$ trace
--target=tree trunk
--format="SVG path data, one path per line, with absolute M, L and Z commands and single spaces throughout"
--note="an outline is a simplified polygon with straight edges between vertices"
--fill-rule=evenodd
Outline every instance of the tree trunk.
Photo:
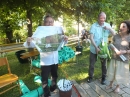
M 6 37 L 8 38 L 5 39 L 5 43 L 13 43 L 12 37 L 13 39 L 13 31 L 11 29 L 10 31 L 6 31 Z
M 13 32 L 12 28 L 9 23 L 9 21 L 6 21 L 4 24 L 6 36 L 6 37 L 5 41 L 4 39 L 5 43 L 12 43 L 13 42 L 12 37 L 13 39 Z
M 31 37 L 32 35 L 32 11 L 31 10 L 27 10 L 27 23 L 28 33 L 28 37 Z
M 28 33 L 28 37 L 31 37 L 32 35 L 32 11 L 31 10 L 27 10 L 27 23 Z M 35 50 L 32 48 L 28 48 L 28 50 L 29 52 Z

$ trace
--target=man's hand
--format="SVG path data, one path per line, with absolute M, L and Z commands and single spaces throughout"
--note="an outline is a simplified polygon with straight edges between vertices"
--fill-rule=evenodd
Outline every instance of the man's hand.
M 107 30 L 110 30 L 111 28 L 106 26 L 102 27 Z
M 63 37 L 65 41 L 68 41 L 68 38 L 65 34 L 64 37 Z
M 97 54 L 101 51 L 100 50 L 97 46 L 96 50 L 96 54 Z
M 114 30 L 110 27 L 104 26 L 103 28 L 110 31 L 112 35 L 115 35 L 116 34 Z

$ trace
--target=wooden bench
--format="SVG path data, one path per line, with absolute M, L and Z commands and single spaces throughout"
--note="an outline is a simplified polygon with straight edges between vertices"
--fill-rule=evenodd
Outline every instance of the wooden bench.
M 75 45 L 78 44 L 78 41 L 80 42 L 81 45 L 81 39 L 80 38 L 78 38 L 78 36 L 77 37 L 68 38 L 68 43 L 66 44 L 66 46 L 71 46 L 71 45 Z M 79 39 L 79 40 L 78 40 Z
M 36 50 L 33 51 L 20 54 L 22 55 L 21 58 L 24 59 L 33 57 L 39 55 L 39 52 Z
M 4 44 L 0 45 L 0 54 L 3 56 L 8 52 L 16 51 L 21 50 L 27 49 L 23 46 L 23 43 L 11 43 L 9 44 Z

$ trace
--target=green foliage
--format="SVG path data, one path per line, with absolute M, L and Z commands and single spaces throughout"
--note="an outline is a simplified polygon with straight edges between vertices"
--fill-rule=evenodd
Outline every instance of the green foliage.
M 70 36 L 77 33 L 76 29 L 72 28 L 67 28 L 65 34 L 68 36 Z
M 80 19 L 79 22 L 90 24 L 89 27 L 93 22 L 97 21 L 97 17 L 99 13 L 99 12 L 104 11 L 107 15 L 107 22 L 111 22 L 118 27 L 119 23 L 124 20 L 128 20 L 129 18 L 130 9 L 128 8 L 130 4 L 130 1 L 127 0 L 84 0 L 48 0 L 50 1 L 46 0 L 1 0 L 0 7 L 0 29 L 0 33 L 6 33 L 6 36 L 10 37 L 9 33 L 16 33 L 13 31 L 21 29 L 20 25 L 27 25 L 26 19 L 28 18 L 31 20 L 32 24 L 32 28 L 28 29 L 28 32 L 29 30 L 32 34 L 34 32 L 36 27 L 41 24 L 44 15 L 45 16 L 46 14 L 50 14 L 55 17 L 53 18 L 57 21 L 58 17 L 64 16 L 63 19 L 70 19 L 71 22 L 70 22 L 66 24 L 63 23 L 64 26 L 70 33 L 73 32 L 67 27 L 72 27 L 73 23 L 79 19 Z
M 27 36 L 27 31 L 24 29 L 19 29 L 21 30 L 16 30 L 14 31 L 13 36 L 14 36 L 12 40 L 15 42 L 16 38 L 18 41 L 20 38 L 20 41 L 24 42 L 26 40 Z
M 68 36 L 72 36 L 70 35 L 76 34 L 77 31 L 76 30 L 74 27 L 75 27 L 75 23 L 76 21 L 72 18 L 74 17 L 71 17 L 65 14 L 63 14 L 63 25 L 65 29 L 65 34 Z

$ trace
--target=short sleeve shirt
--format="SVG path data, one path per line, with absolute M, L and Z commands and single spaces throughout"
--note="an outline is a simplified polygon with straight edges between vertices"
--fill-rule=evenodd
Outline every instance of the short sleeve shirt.
M 129 35 L 124 39 L 126 40 L 122 40 L 121 36 L 119 35 L 121 34 L 118 34 L 114 36 L 113 39 L 113 45 L 119 50 L 129 50 L 130 48 L 130 35 Z M 119 61 L 122 61 L 120 57 L 117 55 L 116 54 L 113 50 L 112 54 L 112 58 L 113 58 Z M 123 53 L 124 57 L 126 57 L 127 60 L 122 62 L 127 62 L 127 64 L 129 60 L 128 56 L 129 55 L 125 53 L 124 55 Z
M 92 25 L 89 32 L 91 34 L 93 34 L 93 38 L 95 42 L 95 43 L 98 47 L 103 40 L 105 41 L 103 42 L 108 42 L 108 36 L 110 35 L 110 31 L 103 28 L 104 26 L 111 27 L 110 24 L 109 24 L 105 22 L 104 23 L 101 27 L 98 23 L 97 21 L 96 23 L 92 24 Z M 95 54 L 96 54 L 96 52 L 95 48 L 93 44 L 91 44 L 90 47 L 90 51 Z

